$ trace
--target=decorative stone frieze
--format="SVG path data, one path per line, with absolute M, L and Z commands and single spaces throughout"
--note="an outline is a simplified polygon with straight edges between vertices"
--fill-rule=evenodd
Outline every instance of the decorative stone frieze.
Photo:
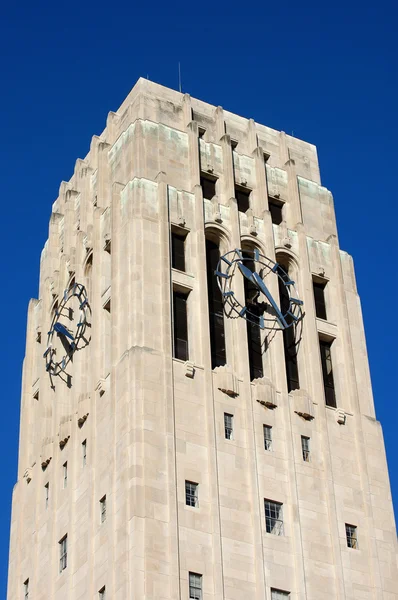
M 265 407 L 271 409 L 275 409 L 278 405 L 278 399 L 274 384 L 266 377 L 265 377 L 254 380 L 251 387 L 252 393 L 252 399 L 258 402 Z
M 217 388 L 228 395 L 233 396 L 239 395 L 239 388 L 238 379 L 235 375 L 232 370 L 227 364 L 223 366 L 217 367 L 213 370 L 217 378 Z
M 346 414 L 343 408 L 336 408 L 336 415 L 337 423 L 343 425 L 346 423 Z
M 306 420 L 311 420 L 315 418 L 314 409 L 314 404 L 307 391 L 302 389 L 301 389 L 291 391 L 289 395 L 292 399 L 294 412 Z
M 187 361 L 184 363 L 185 371 L 185 376 L 189 378 L 194 378 L 195 369 L 194 367 L 194 363 L 191 361 Z

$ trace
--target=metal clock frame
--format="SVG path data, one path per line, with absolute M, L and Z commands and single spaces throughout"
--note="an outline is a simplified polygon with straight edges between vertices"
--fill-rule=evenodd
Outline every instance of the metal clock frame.
M 89 304 L 86 290 L 83 284 L 75 283 L 64 291 L 63 298 L 60 304 L 55 311 L 47 338 L 47 348 L 43 355 L 46 361 L 46 371 L 52 376 L 57 376 L 64 372 L 76 351 L 86 346 L 90 341 L 85 337 L 86 329 L 90 326 L 88 318 L 91 314 L 91 309 Z M 65 316 L 68 309 L 67 305 L 73 298 L 77 298 L 80 312 L 79 319 L 74 333 L 69 330 L 66 326 L 59 322 L 60 317 Z M 54 359 L 56 351 L 53 345 L 53 338 L 55 334 L 61 337 L 70 339 L 69 348 L 62 357 L 58 361 Z
M 298 297 L 295 283 L 278 263 L 261 254 L 255 247 L 253 250 L 234 249 L 221 256 L 215 272 L 224 303 L 224 308 L 228 317 L 234 314 L 260 326 L 261 329 L 278 330 L 283 330 L 296 325 L 301 321 L 304 315 L 302 308 L 303 303 Z M 247 279 L 250 273 L 252 282 L 258 289 L 260 295 L 261 291 L 266 299 L 264 315 L 259 316 L 251 312 L 249 308 L 238 300 L 232 287 L 232 282 L 238 268 Z M 272 297 L 264 282 L 269 274 L 275 274 L 284 285 L 289 298 L 289 306 L 286 312 L 282 314 L 277 304 Z M 244 265 L 245 261 L 253 261 L 260 265 L 260 270 L 252 272 Z

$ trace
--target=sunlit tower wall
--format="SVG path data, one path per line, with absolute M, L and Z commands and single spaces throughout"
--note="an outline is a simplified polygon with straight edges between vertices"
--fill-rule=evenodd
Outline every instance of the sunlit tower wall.
M 374 410 L 363 325 L 352 258 L 339 248 L 332 195 L 321 183 L 316 149 L 313 145 L 141 78 L 116 113 L 109 113 L 105 130 L 93 138 L 86 158 L 77 160 L 72 178 L 62 183 L 50 217 L 49 235 L 41 256 L 39 295 L 29 303 L 22 390 L 18 477 L 13 494 L 8 599 L 61 600 L 111 599 L 118 600 L 392 600 L 397 598 L 396 535 L 382 432 Z M 281 264 L 295 284 L 304 310 L 299 341 L 288 332 L 264 330 L 237 314 L 226 316 L 215 273 L 219 258 L 234 249 L 258 253 Z M 58 375 L 52 375 L 45 357 L 64 292 L 76 284 L 84 286 L 89 304 L 85 339 Z M 250 305 L 248 286 L 237 278 L 237 288 Z M 276 276 L 269 288 L 282 305 Z M 76 321 L 77 307 L 69 309 L 70 325 Z M 62 355 L 58 340 L 56 359 Z

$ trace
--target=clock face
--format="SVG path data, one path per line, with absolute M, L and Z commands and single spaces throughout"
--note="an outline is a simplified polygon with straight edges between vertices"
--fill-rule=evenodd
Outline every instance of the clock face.
M 295 287 L 295 282 L 291 280 L 285 270 L 278 264 L 261 254 L 258 249 L 248 250 L 234 249 L 221 257 L 215 272 L 223 298 L 225 311 L 228 317 L 238 316 L 259 325 L 261 329 L 284 330 L 294 326 L 301 321 L 303 314 L 302 308 L 303 303 L 298 297 Z M 275 298 L 270 291 L 270 283 L 273 277 L 277 279 L 280 294 Z M 243 279 L 244 285 L 236 285 L 238 278 Z
M 47 348 L 43 355 L 46 362 L 46 369 L 50 376 L 58 376 L 65 372 L 66 367 L 73 359 L 74 353 L 83 348 L 89 343 L 90 339 L 87 335 L 87 328 L 92 326 L 89 322 L 91 312 L 85 287 L 82 284 L 74 283 L 70 288 L 65 290 L 62 300 L 55 310 L 47 340 Z

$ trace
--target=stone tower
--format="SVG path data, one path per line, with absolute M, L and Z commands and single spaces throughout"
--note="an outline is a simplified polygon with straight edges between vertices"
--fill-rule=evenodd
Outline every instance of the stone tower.
M 363 325 L 352 260 L 339 246 L 331 193 L 321 185 L 315 146 L 141 78 L 116 113 L 110 113 L 103 134 L 93 137 L 87 157 L 77 160 L 71 181 L 62 183 L 50 217 L 49 236 L 41 257 L 39 299 L 30 300 L 23 376 L 18 479 L 13 496 L 8 599 L 61 600 L 358 600 L 397 599 L 396 536 L 382 432 L 374 411 Z M 276 315 L 286 299 L 276 266 L 268 288 L 277 305 L 259 304 L 256 287 L 235 270 L 236 295 L 241 297 L 241 309 L 228 312 L 215 275 L 220 257 L 236 249 L 254 270 L 258 254 L 281 266 L 296 287 L 305 317 L 282 331 L 247 319 L 249 313 Z

